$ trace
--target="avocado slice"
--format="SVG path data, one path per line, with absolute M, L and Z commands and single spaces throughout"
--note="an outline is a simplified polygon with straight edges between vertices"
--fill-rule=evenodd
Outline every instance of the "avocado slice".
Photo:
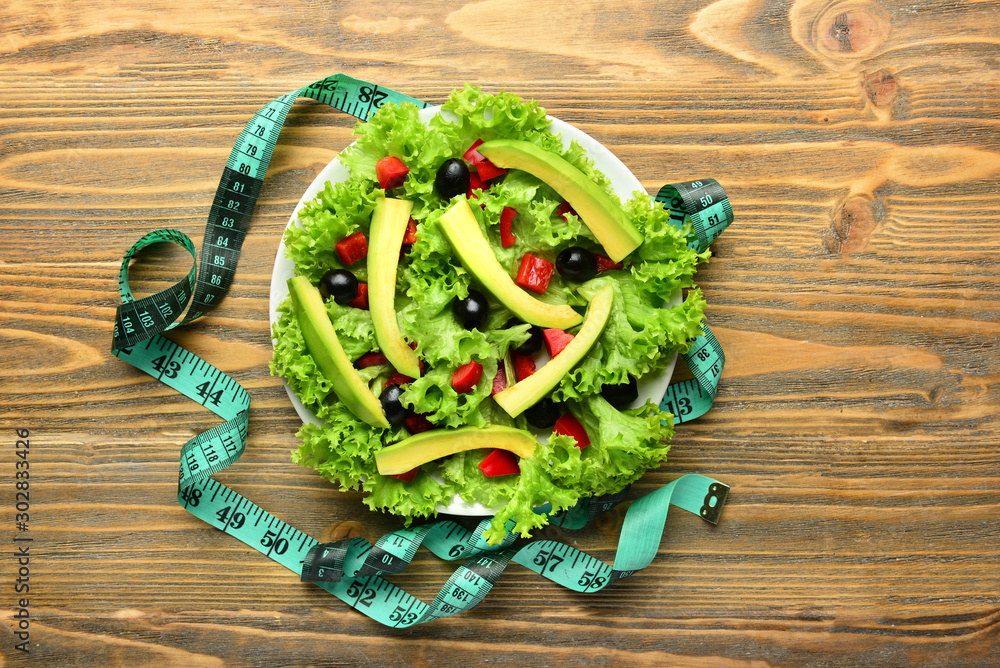
M 389 425 L 378 400 L 358 374 L 343 349 L 330 320 L 318 289 L 304 276 L 295 276 L 287 281 L 292 306 L 304 336 L 307 349 L 322 373 L 331 383 L 337 396 L 355 416 L 371 425 L 388 429 Z
M 568 305 L 553 305 L 542 302 L 530 295 L 516 284 L 497 259 L 485 237 L 466 199 L 462 198 L 450 206 L 440 217 L 440 226 L 457 254 L 463 266 L 489 291 L 503 304 L 523 321 L 546 328 L 566 329 L 582 322 L 583 317 Z
M 402 338 L 396 317 L 395 300 L 396 278 L 399 256 L 407 225 L 414 204 L 410 201 L 383 197 L 376 203 L 369 231 L 370 250 L 367 257 L 368 273 L 369 307 L 376 340 L 382 352 L 397 371 L 414 379 L 420 376 L 419 358 Z
M 445 430 L 432 430 L 408 437 L 375 453 L 375 459 L 379 473 L 383 475 L 395 475 L 406 472 L 425 463 L 463 451 L 484 448 L 490 449 L 497 448 L 508 450 L 522 458 L 532 457 L 538 440 L 530 433 L 524 430 L 500 426 L 490 426 L 485 428 L 467 427 Z
M 516 417 L 547 395 L 574 366 L 585 356 L 602 332 L 609 318 L 613 300 L 613 287 L 609 284 L 600 290 L 591 300 L 586 317 L 579 332 L 560 353 L 545 364 L 533 374 L 493 396 L 494 400 L 512 417 Z
M 527 141 L 500 139 L 483 142 L 477 149 L 480 153 L 498 167 L 518 169 L 533 175 L 551 187 L 562 197 L 571 204 L 580 217 L 602 245 L 612 262 L 620 262 L 642 243 L 643 237 L 629 219 L 623 208 L 598 185 L 562 157 Z

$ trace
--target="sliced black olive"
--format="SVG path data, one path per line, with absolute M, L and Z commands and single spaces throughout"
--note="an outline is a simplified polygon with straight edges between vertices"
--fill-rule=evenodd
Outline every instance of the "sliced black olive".
M 435 188 L 441 197 L 448 200 L 457 195 L 468 191 L 470 184 L 470 173 L 468 167 L 462 159 L 453 158 L 444 162 L 438 170 L 435 180 Z
M 626 407 L 633 403 L 638 397 L 638 389 L 637 380 L 635 376 L 628 374 L 628 382 L 617 385 L 606 385 L 602 387 L 601 393 L 603 397 L 609 403 L 616 408 L 621 409 Z
M 556 267 L 561 276 L 575 282 L 581 282 L 589 280 L 596 275 L 597 269 L 596 259 L 593 253 L 584 248 L 575 246 L 564 249 L 558 255 L 556 261 Z
M 541 349 L 544 342 L 544 336 L 542 328 L 536 325 L 531 325 L 529 331 L 529 339 L 520 345 L 513 349 L 513 353 L 526 356 L 535 354 Z M 507 321 L 504 328 L 508 328 L 516 325 L 523 324 L 520 320 L 514 318 Z
M 332 296 L 336 303 L 344 305 L 356 298 L 358 289 L 358 281 L 352 272 L 342 269 L 326 272 L 319 282 L 319 289 L 323 299 L 328 299 Z
M 453 301 L 453 312 L 458 322 L 467 330 L 477 329 L 481 330 L 485 322 L 489 312 L 489 305 L 485 296 L 480 292 L 470 288 L 467 299 L 457 299 Z
M 384 388 L 379 397 L 380 403 L 386 418 L 391 426 L 398 426 L 403 423 L 408 415 L 409 411 L 401 402 L 400 398 L 402 394 L 401 388 L 396 384 L 390 384 Z
M 544 397 L 523 412 L 529 424 L 537 428 L 542 429 L 552 428 L 561 415 L 562 411 L 560 405 L 548 397 Z

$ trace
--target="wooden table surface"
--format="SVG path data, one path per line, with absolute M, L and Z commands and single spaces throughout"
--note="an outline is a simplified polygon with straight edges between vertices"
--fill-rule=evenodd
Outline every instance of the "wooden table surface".
M 416 3 L 99 0 L 15 0 L 0 6 L 0 277 L 0 421 L 6 449 L 3 459 L 2 662 L 11 665 L 193 666 L 370 665 L 994 666 L 1000 663 L 1000 358 L 1000 95 L 1000 1 L 738 0 L 616 3 L 503 0 Z M 199 241 L 228 150 L 253 112 L 275 97 L 338 71 L 438 103 L 465 81 L 530 97 L 611 148 L 652 193 L 663 183 L 713 176 L 727 189 L 736 217 L 697 279 L 709 302 L 708 318 L 728 357 L 719 393 L 711 413 L 678 429 L 668 461 L 632 488 L 636 497 L 690 472 L 707 474 L 733 486 L 718 527 L 681 512 L 671 513 L 657 560 L 635 576 L 595 594 L 574 594 L 514 564 L 474 611 L 405 630 L 386 629 L 182 509 L 175 499 L 178 453 L 184 441 L 218 423 L 217 417 L 109 354 L 119 260 L 146 231 L 173 226 Z M 173 337 L 238 380 L 253 398 L 245 457 L 215 477 L 317 539 L 353 533 L 372 539 L 399 526 L 290 461 L 298 420 L 279 380 L 269 375 L 268 285 L 280 234 L 299 195 L 323 166 L 351 141 L 353 118 L 301 99 L 281 135 L 230 293 L 216 309 Z M 422 550 L 396 583 L 429 602 L 454 568 Z M 588 530 L 552 534 L 609 562 L 622 517 L 617 511 Z M 158 290 L 188 271 L 190 260 L 179 250 L 158 254 L 136 270 L 135 284 Z M 30 435 L 30 521 L 19 532 L 15 518 L 18 429 Z

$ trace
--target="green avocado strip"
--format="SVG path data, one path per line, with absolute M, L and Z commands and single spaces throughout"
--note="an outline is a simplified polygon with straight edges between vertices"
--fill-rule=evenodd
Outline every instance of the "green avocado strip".
M 395 475 L 407 472 L 422 464 L 464 451 L 483 448 L 489 449 L 498 448 L 508 450 L 522 458 L 530 458 L 533 454 L 538 440 L 529 432 L 509 427 L 498 426 L 482 427 L 465 427 L 448 430 L 432 430 L 411 436 L 376 452 L 375 459 L 379 474 L 385 475 Z
M 496 394 L 493 398 L 511 417 L 516 417 L 553 390 L 560 381 L 588 352 L 602 332 L 609 318 L 613 301 L 613 287 L 607 284 L 592 299 L 584 322 L 579 332 L 563 350 L 533 374 Z
M 496 139 L 485 142 L 478 147 L 478 152 L 499 167 L 518 169 L 533 175 L 552 188 L 570 204 L 602 245 L 612 261 L 619 262 L 642 244 L 643 236 L 632 223 L 623 209 L 607 192 L 564 158 L 527 141 L 504 139 Z
M 383 197 L 376 203 L 370 227 L 370 247 L 367 259 L 368 271 L 370 312 L 376 340 L 382 352 L 397 371 L 414 379 L 420 376 L 419 358 L 402 338 L 396 316 L 395 302 L 396 278 L 400 251 L 413 204 L 411 201 Z
M 579 324 L 584 318 L 569 305 L 551 305 L 534 298 L 516 284 L 497 259 L 472 212 L 466 199 L 462 198 L 449 207 L 440 218 L 440 225 L 445 235 L 459 257 L 462 265 L 489 291 L 511 311 L 523 321 L 543 327 L 565 329 Z
M 296 276 L 287 280 L 292 306 L 303 334 L 307 349 L 322 374 L 330 381 L 337 396 L 356 417 L 373 426 L 386 428 L 390 426 L 385 416 L 380 403 L 359 375 L 344 350 L 329 317 L 318 289 L 305 276 Z

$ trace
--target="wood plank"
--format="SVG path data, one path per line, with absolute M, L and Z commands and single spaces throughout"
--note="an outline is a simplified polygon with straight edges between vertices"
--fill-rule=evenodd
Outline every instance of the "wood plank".
M 7 533 L 31 537 L 31 653 L 25 662 L 12 632 L 4 634 L 0 659 L 13 665 L 352 665 L 497 664 L 744 666 L 789 665 L 993 666 L 1000 662 L 1000 551 L 997 546 L 1000 414 L 1000 219 L 998 111 L 998 2 L 759 0 L 599 3 L 522 2 L 336 3 L 189 2 L 12 0 L 0 14 L 0 426 L 10 445 L 2 467 L 14 476 L 16 429 L 31 430 L 31 531 Z M 181 229 L 198 245 L 223 164 L 242 125 L 265 102 L 338 70 L 438 103 L 464 81 L 529 97 L 610 147 L 651 192 L 668 182 L 711 175 L 725 186 L 737 216 L 697 278 L 728 362 L 713 411 L 679 428 L 668 461 L 633 487 L 634 499 L 686 473 L 706 473 L 733 486 L 722 520 L 716 528 L 676 511 L 652 566 L 598 594 L 574 594 L 513 565 L 474 611 L 407 630 L 386 629 L 189 514 L 176 503 L 177 458 L 183 442 L 220 421 L 213 414 L 109 355 L 120 258 L 140 235 L 163 226 Z M 353 118 L 300 99 L 283 130 L 230 294 L 210 315 L 171 336 L 239 380 L 252 395 L 250 438 L 244 458 L 216 478 L 320 540 L 349 531 L 374 539 L 400 525 L 289 460 L 299 423 L 279 379 L 269 375 L 268 293 L 273 260 L 289 213 L 315 175 L 352 140 Z M 162 289 L 185 274 L 192 260 L 181 250 L 158 247 L 129 273 L 139 291 Z M 542 531 L 611 562 L 624 511 L 619 508 L 584 531 Z M 431 601 L 454 568 L 421 550 L 407 572 L 390 580 Z M 5 625 L 14 628 L 16 562 L 7 558 L 2 569 Z

